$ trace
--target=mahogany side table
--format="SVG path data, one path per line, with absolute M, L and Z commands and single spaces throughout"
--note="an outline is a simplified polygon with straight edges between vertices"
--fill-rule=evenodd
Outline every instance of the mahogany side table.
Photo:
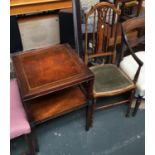
M 63 115 L 67 113 L 86 106 L 86 130 L 88 130 L 91 124 L 92 119 L 91 114 L 92 111 L 91 106 L 92 90 L 94 77 L 93 73 L 84 65 L 83 61 L 79 58 L 74 50 L 67 44 L 61 44 L 45 48 L 28 51 L 18 53 L 12 56 L 13 61 L 17 79 L 20 92 L 23 103 L 31 126 L 32 127 L 38 124 L 46 121 L 53 118 Z

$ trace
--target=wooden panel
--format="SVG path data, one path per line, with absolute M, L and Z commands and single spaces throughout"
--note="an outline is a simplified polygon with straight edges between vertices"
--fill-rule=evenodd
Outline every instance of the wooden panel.
M 46 2 L 47 3 L 47 2 L 58 2 L 61 1 L 61 0 L 10 0 L 11 3 L 10 4 L 12 6 L 26 5 L 27 4 L 28 5 L 28 4 L 41 4 Z M 63 1 L 63 0 L 62 0 Z
M 33 98 L 65 88 L 79 83 L 84 82 L 93 78 L 93 75 L 89 69 L 84 65 L 82 61 L 77 55 L 73 49 L 68 45 L 62 45 L 64 44 L 60 45 L 57 45 L 50 47 L 34 50 L 33 50 L 26 52 L 22 52 L 14 55 L 12 58 L 14 65 L 16 73 L 16 75 L 18 79 L 18 83 L 20 87 L 21 91 L 21 95 L 24 100 Z
M 25 102 L 26 104 L 27 102 L 27 109 L 28 111 L 35 123 L 40 123 L 45 121 L 51 118 L 57 117 L 58 116 L 76 109 L 86 105 L 86 98 L 78 86 L 77 87 L 69 88 L 59 92 L 50 94 L 33 100 Z
M 10 14 L 13 15 L 25 14 L 30 13 L 46 11 L 53 10 L 69 8 L 73 7 L 72 6 L 72 1 L 70 0 L 11 0 L 10 3 Z

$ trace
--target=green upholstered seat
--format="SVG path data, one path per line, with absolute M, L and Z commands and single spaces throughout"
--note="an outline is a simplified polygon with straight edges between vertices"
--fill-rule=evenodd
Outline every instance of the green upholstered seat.
M 94 67 L 89 68 L 91 69 L 95 76 L 94 85 L 94 95 L 95 97 L 104 96 L 110 96 L 112 95 L 121 93 L 134 88 L 134 85 L 132 81 L 116 66 L 112 64 L 107 64 L 103 65 L 99 65 Z

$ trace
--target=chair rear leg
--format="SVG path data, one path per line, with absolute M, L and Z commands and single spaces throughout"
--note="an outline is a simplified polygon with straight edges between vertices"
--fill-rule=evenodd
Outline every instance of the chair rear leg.
M 137 98 L 134 110 L 132 114 L 132 116 L 135 116 L 138 110 L 142 100 L 142 96 L 138 96 L 138 98 Z
M 130 97 L 130 101 L 128 105 L 126 116 L 127 117 L 131 116 L 130 115 L 131 107 L 134 95 L 134 91 L 135 93 L 134 89 L 133 91 L 131 91 Z
M 36 155 L 35 147 L 34 146 L 31 134 L 26 134 L 25 137 L 25 139 L 27 143 L 29 150 L 29 154 L 32 155 Z

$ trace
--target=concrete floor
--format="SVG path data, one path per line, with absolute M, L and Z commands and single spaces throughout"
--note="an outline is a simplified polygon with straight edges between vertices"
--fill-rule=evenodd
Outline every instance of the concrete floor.
M 73 112 L 62 117 L 57 118 L 40 125 L 36 127 L 36 132 L 38 139 L 40 151 L 37 155 L 144 155 L 145 153 L 145 111 L 140 109 L 135 117 L 131 117 L 127 118 L 125 116 L 126 109 L 126 105 L 123 105 L 100 111 L 96 111 L 94 115 L 94 122 L 93 127 L 87 133 L 85 130 L 85 110 L 83 109 Z M 11 147 L 12 155 L 18 155 L 26 150 L 25 142 L 23 136 L 11 141 Z

